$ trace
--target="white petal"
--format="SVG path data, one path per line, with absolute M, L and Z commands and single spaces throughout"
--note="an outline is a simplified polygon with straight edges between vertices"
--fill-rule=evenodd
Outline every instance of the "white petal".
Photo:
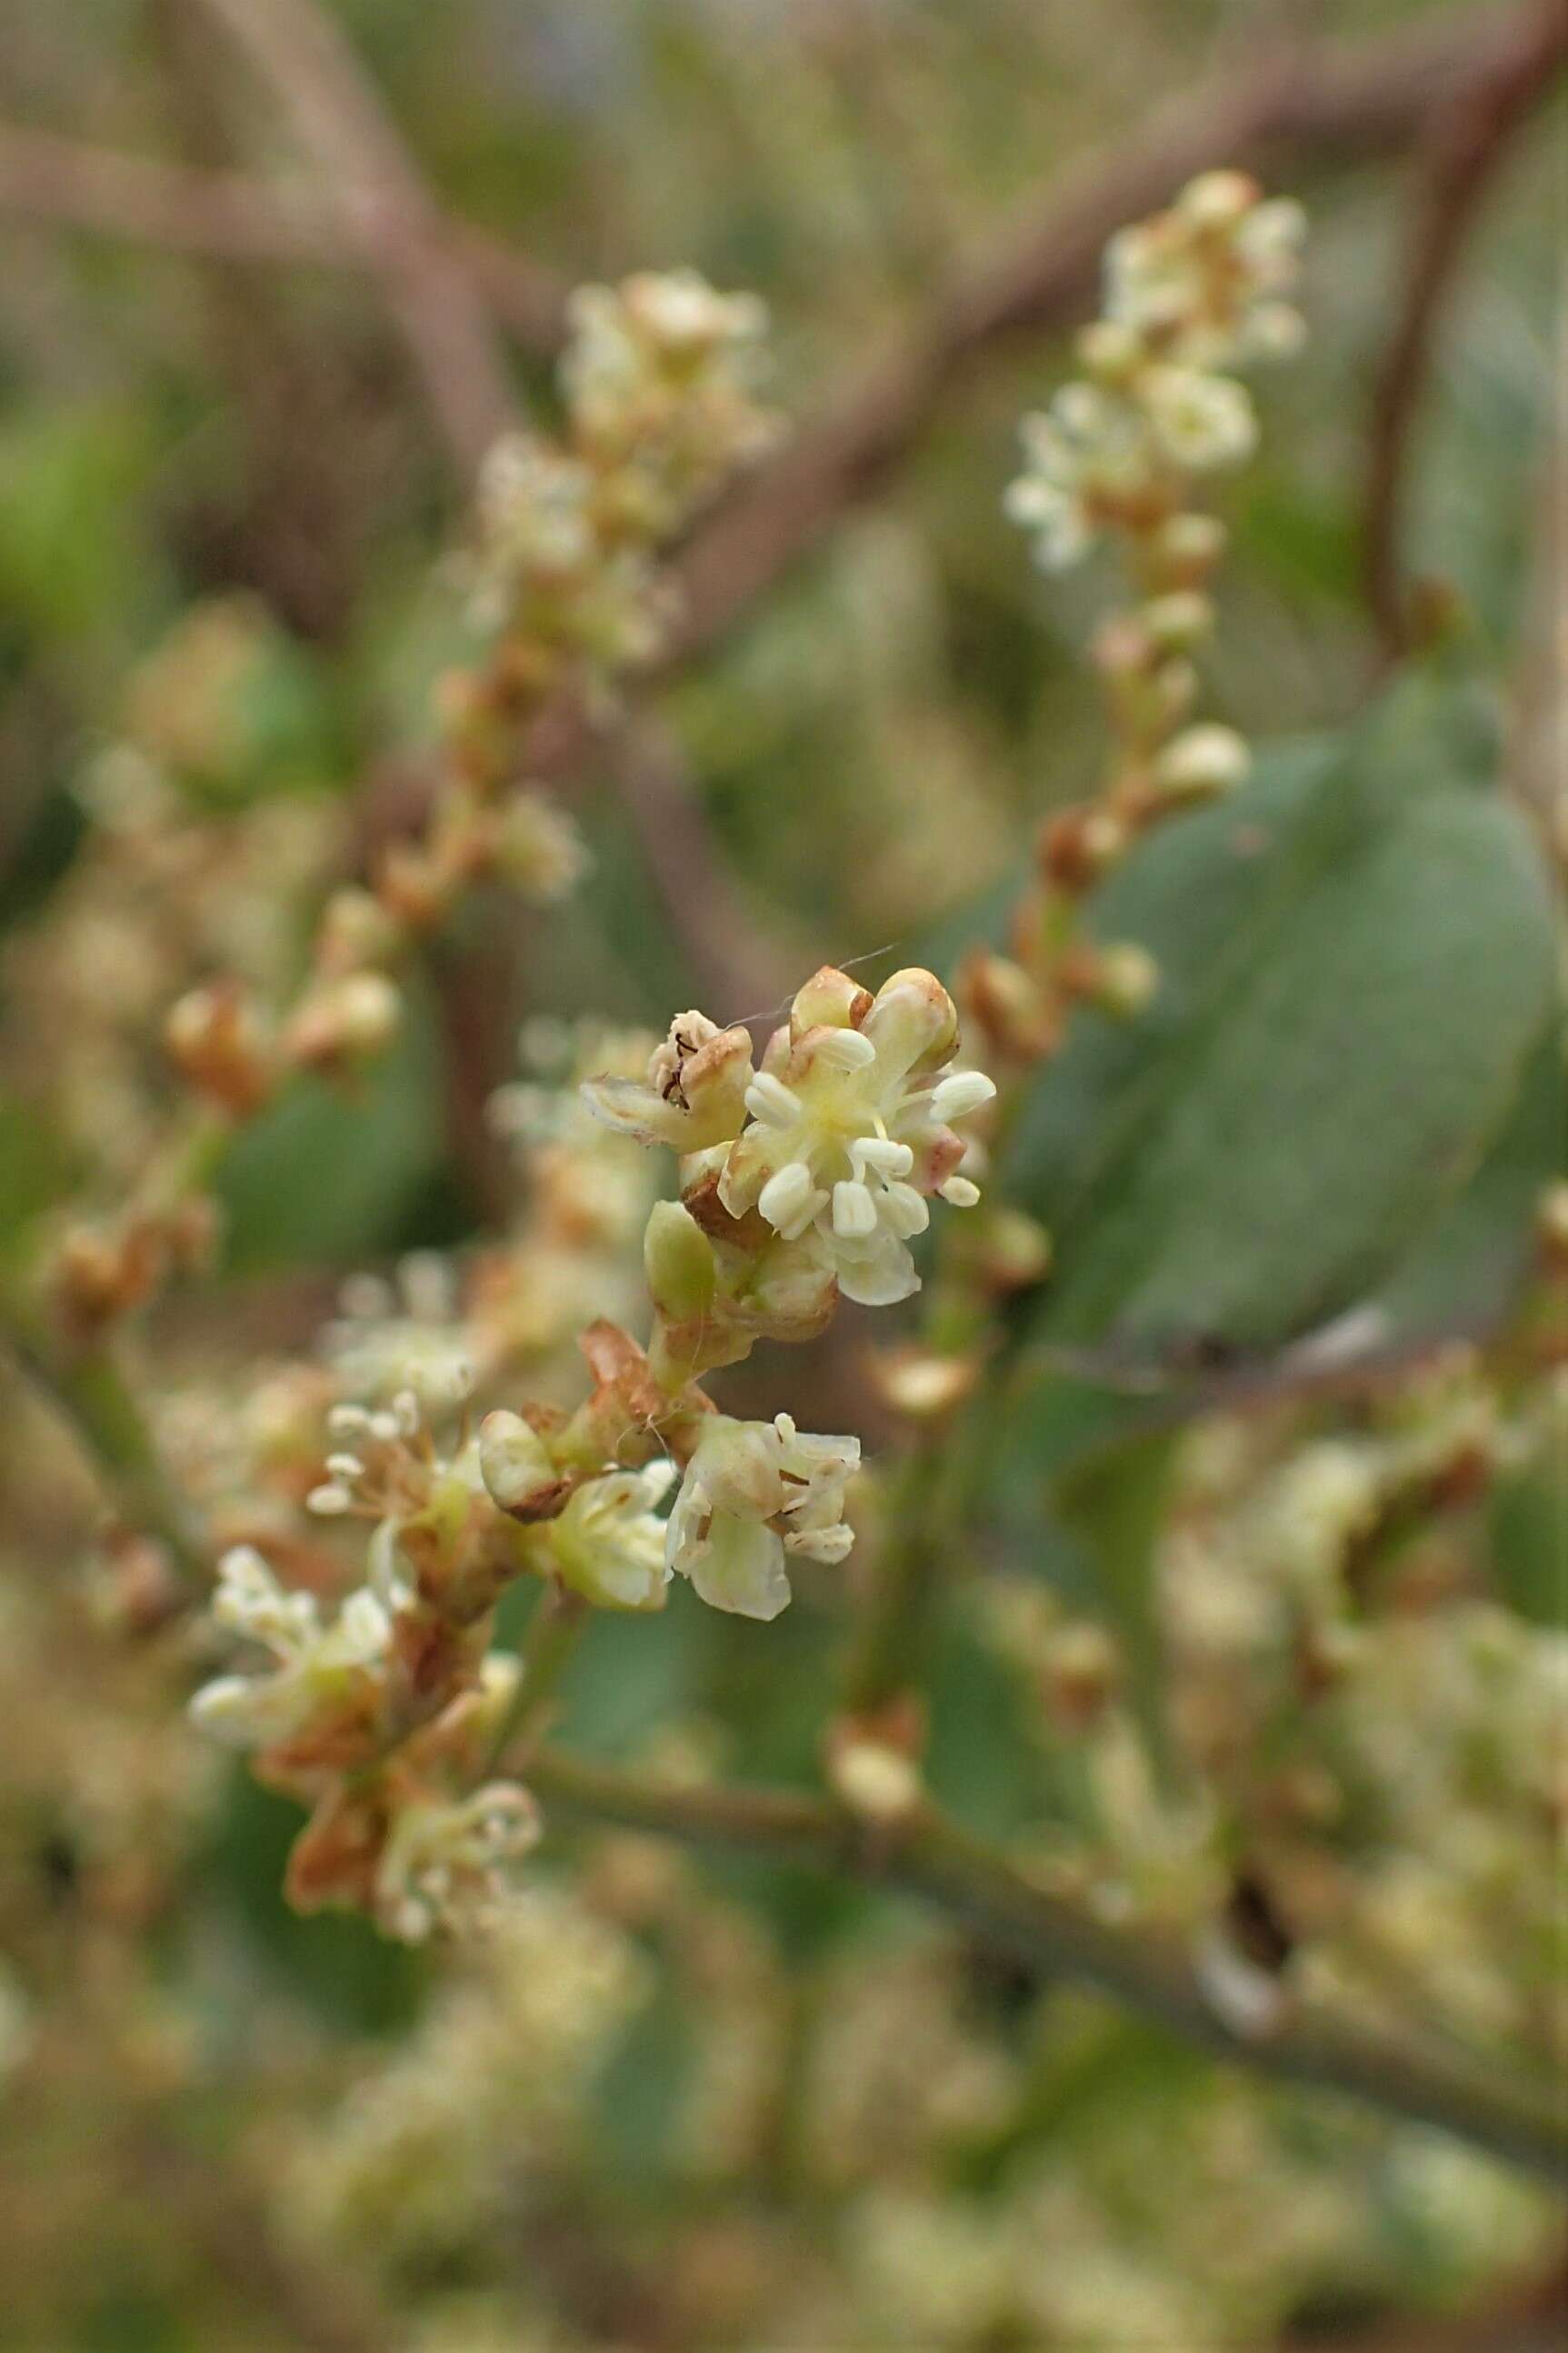
M 875 1242 L 861 1250 L 843 1244 L 836 1253 L 839 1288 L 844 1296 L 858 1303 L 874 1306 L 896 1303 L 921 1288 L 913 1261 L 904 1245 L 885 1227 L 880 1227 Z
M 821 1528 L 797 1531 L 784 1536 L 784 1541 L 786 1552 L 812 1558 L 824 1563 L 836 1564 L 846 1558 L 854 1546 L 854 1533 L 847 1524 L 841 1522 Z
M 760 1620 L 771 1620 L 786 1607 L 791 1598 L 782 1538 L 764 1523 L 718 1514 L 713 1520 L 710 1540 L 689 1565 L 689 1573 L 695 1590 L 710 1606 Z

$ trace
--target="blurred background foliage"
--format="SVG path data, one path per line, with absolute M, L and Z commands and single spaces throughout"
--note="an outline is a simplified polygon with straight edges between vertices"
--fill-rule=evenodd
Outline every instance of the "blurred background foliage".
M 0 1929 L 24 1990 L 62 1976 L 46 2055 L 0 2091 L 0 2345 L 35 2353 L 195 2353 L 198 2348 L 929 2345 L 1183 2348 L 1365 2341 L 1391 2309 L 1492 2312 L 1475 2347 L 1530 2341 L 1509 2299 L 1552 2265 L 1549 2201 L 1441 2137 L 1257 2084 L 899 1905 L 761 1862 L 697 1863 L 606 1835 L 578 1854 L 588 1908 L 551 1876 L 487 1999 L 345 1921 L 298 1921 L 277 1894 L 293 1810 L 193 1758 L 160 1667 L 104 1642 L 88 1590 L 54 1591 L 91 1528 L 91 1494 L 68 1449 L 7 1390 L 0 1620 L 7 1752 Z M 1200 1353 L 1205 1403 L 1327 1321 L 1379 1303 L 1382 1342 L 1485 1327 L 1519 1279 L 1529 1206 L 1562 1155 L 1549 914 L 1526 824 L 1500 800 L 1492 680 L 1527 665 L 1551 605 L 1540 542 L 1562 320 L 1562 94 L 1520 140 L 1446 305 L 1415 437 L 1405 562 L 1449 584 L 1463 615 L 1449 667 L 1366 709 L 1377 659 L 1361 568 L 1370 405 L 1407 266 L 1409 160 L 1342 167 L 1314 181 L 1307 353 L 1263 386 L 1264 450 L 1234 498 L 1212 701 L 1266 752 L 1239 839 L 1231 807 L 1162 835 L 1112 887 L 1105 934 L 1152 944 L 1170 985 L 1130 1030 L 1088 1021 L 1028 1110 L 1007 1184 L 1058 1232 L 1064 1280 L 1017 1306 L 1018 1368 L 994 1432 L 994 1554 L 1076 1603 L 1103 1523 L 1041 1513 L 1044 1478 L 1165 1416 L 1122 1377 Z M 151 1008 L 112 963 L 73 980 L 114 1044 L 77 1101 L 58 1082 L 71 989 L 37 944 L 84 882 L 88 797 L 128 746 L 173 779 L 203 858 L 263 859 L 283 887 L 267 969 L 303 955 L 318 845 L 348 795 L 395 797 L 455 628 L 439 553 L 460 537 L 466 494 L 369 269 L 186 254 L 48 217 L 38 202 L 0 213 L 0 1263 L 68 1183 L 135 1159 L 134 1088 L 158 1092 Z M 330 0 L 440 204 L 570 284 L 687 261 L 773 306 L 783 409 L 812 417 L 998 221 L 1092 157 L 1134 153 L 1156 104 L 1244 56 L 1267 14 L 1350 42 L 1468 6 L 990 0 Z M 994 928 L 1040 813 L 1092 787 L 1100 702 L 1082 652 L 1104 579 L 1041 580 L 999 512 L 1018 419 L 1067 366 L 1059 338 L 1021 335 L 988 353 L 932 408 L 913 452 L 662 695 L 662 711 L 743 926 L 784 971 L 871 956 L 873 976 Z M 222 1282 L 167 1310 L 157 1343 L 177 1382 L 201 1394 L 216 1339 L 303 1348 L 342 1271 L 478 1233 L 486 1210 L 452 1106 L 450 1039 L 429 985 L 398 1048 L 355 1097 L 304 1085 L 249 1130 L 225 1166 Z M 271 94 L 195 0 L 5 0 L 0 119 L 92 146 L 307 188 L 316 177 Z M 809 1784 L 837 1621 L 812 1593 L 765 1630 L 676 1601 L 654 1620 L 606 1620 L 574 1669 L 561 1736 L 584 1751 Z M 480 902 L 444 950 L 478 978 L 489 1084 L 510 1077 L 517 1025 L 540 1013 L 656 1024 L 699 993 L 679 889 L 658 884 L 607 762 L 571 783 L 595 860 L 586 886 L 556 912 Z M 1000 1834 L 1086 1808 L 1071 1748 L 1043 1753 L 996 1648 L 955 1605 L 931 1688 L 931 1784 L 968 1822 Z M 1563 1487 L 1531 1471 L 1494 1499 L 1489 1590 L 1536 1624 L 1561 1612 Z M 790 1368 L 815 1427 L 857 1427 L 853 1360 Z M 515 343 L 518 392 L 550 413 L 547 360 Z M 76 1708 L 103 1728 L 100 1756 L 64 1754 Z

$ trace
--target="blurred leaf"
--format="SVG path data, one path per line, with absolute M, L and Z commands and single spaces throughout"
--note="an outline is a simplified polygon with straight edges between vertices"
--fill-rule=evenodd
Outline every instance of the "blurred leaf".
M 1134 1361 L 1273 1348 L 1340 1313 L 1376 1286 L 1471 1175 L 1509 1116 L 1551 999 L 1552 946 L 1547 893 L 1522 822 L 1483 789 L 1495 760 L 1491 729 L 1473 699 L 1421 676 L 1405 682 L 1345 735 L 1268 754 L 1256 783 L 1233 802 L 1155 835 L 1097 902 L 1096 930 L 1150 946 L 1165 982 L 1148 1017 L 1121 1031 L 1087 1018 L 1036 1087 L 1012 1155 L 1011 1190 L 1057 1233 L 1059 1271 L 1035 1324 L 1036 1338 L 1111 1349 Z
M 424 1964 L 411 1948 L 387 1938 L 364 1916 L 342 1913 L 297 1914 L 281 1893 L 289 1852 L 304 1821 L 296 1803 L 260 1787 L 247 1770 L 237 1766 L 216 1824 L 208 1882 L 231 1905 L 255 1954 L 272 1974 L 334 2026 L 378 2035 L 406 2028 L 417 2011 L 425 1979 Z
M 1568 1466 L 1560 1460 L 1553 1463 L 1530 1465 L 1500 1480 L 1490 1503 L 1489 1524 L 1492 1577 L 1499 1594 L 1516 1613 L 1534 1624 L 1568 1630 Z
M 134 411 L 103 402 L 16 409 L 0 429 L 0 600 L 45 635 L 71 637 L 116 620 L 145 600 L 138 586 L 148 560 L 133 496 L 147 459 L 147 426 Z
M 1128 1674 L 1128 1696 L 1152 1755 L 1165 1756 L 1169 1746 L 1163 1699 L 1163 1681 L 1155 1573 L 1157 1546 L 1163 1517 L 1175 1441 L 1168 1432 L 1121 1440 L 1100 1448 L 1062 1479 L 1055 1498 L 1056 1516 L 1086 1561 L 1097 1609 L 1120 1645 Z
M 19 1248 L 30 1221 L 50 1207 L 66 1190 L 73 1176 L 69 1155 L 34 1110 L 5 1093 L 0 1093 L 0 1266 L 5 1263 Z
M 405 1030 L 393 1049 L 368 1071 L 353 1090 L 312 1078 L 302 1081 L 237 1138 L 219 1172 L 216 1189 L 226 1214 L 230 1267 L 239 1272 L 293 1263 L 348 1265 L 375 1257 L 396 1246 L 404 1218 L 442 1159 L 442 1143 L 436 1042 L 428 1008 L 416 990 L 408 989 Z

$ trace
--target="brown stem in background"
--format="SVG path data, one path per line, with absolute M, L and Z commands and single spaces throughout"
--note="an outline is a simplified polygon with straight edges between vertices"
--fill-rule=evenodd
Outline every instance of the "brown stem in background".
M 439 214 L 405 143 L 335 23 L 306 0 L 200 0 L 226 28 L 276 93 L 302 146 L 313 157 L 350 237 L 382 271 L 391 306 L 423 378 L 454 457 L 468 475 L 516 416 L 489 315 L 466 265 L 448 247 Z
M 960 259 L 925 319 L 897 341 L 725 503 L 675 568 L 685 616 L 666 659 L 678 662 L 710 646 L 912 445 L 939 397 L 984 350 L 1016 332 L 1062 324 L 1079 315 L 1095 285 L 1102 248 L 1112 231 L 1163 204 L 1193 173 L 1219 162 L 1276 173 L 1402 151 L 1475 92 L 1522 79 L 1533 93 L 1542 88 L 1543 11 L 1534 0 L 1525 10 L 1458 11 L 1339 56 L 1307 53 L 1283 46 L 1253 68 L 1226 74 L 1155 112 L 1130 149 L 1080 167 L 1022 216 Z
M 1510 142 L 1568 57 L 1568 0 L 1546 0 L 1521 21 L 1519 39 L 1465 83 L 1432 121 L 1426 145 L 1426 168 L 1418 192 L 1412 245 L 1400 273 L 1405 290 L 1402 311 L 1374 390 L 1369 437 L 1363 552 L 1365 591 L 1384 654 L 1390 660 L 1407 649 L 1410 634 L 1400 553 L 1405 494 L 1410 466 L 1413 430 L 1430 372 L 1438 323 L 1483 203 L 1509 152 Z
M 0 208 L 177 252 L 236 261 L 382 271 L 375 241 L 349 236 L 340 205 L 313 188 L 276 183 L 233 170 L 206 170 L 110 150 L 29 127 L 0 124 Z M 439 239 L 515 340 L 531 353 L 553 355 L 564 336 L 567 288 L 552 273 L 494 234 L 443 213 L 438 223 Z M 363 209 L 384 236 L 388 225 L 369 201 Z
M 743 902 L 731 869 L 710 838 L 693 780 L 672 737 L 648 714 L 621 731 L 608 747 L 617 788 L 648 871 L 688 962 L 700 1001 L 728 1023 L 766 1016 L 787 997 L 794 966 L 769 939 L 763 918 Z
M 1568 2179 L 1568 2120 L 1547 2089 L 1517 2076 L 1491 2076 L 1401 2034 L 1375 2032 L 1300 1997 L 1270 2033 L 1241 2035 L 1214 2007 L 1189 1955 L 1173 1939 L 1107 1926 L 999 1850 L 973 1837 L 931 1806 L 871 1828 L 831 1803 L 791 1791 L 667 1785 L 544 1747 L 518 1761 L 531 1788 L 552 1808 L 687 1842 L 772 1854 L 925 1898 L 984 1932 L 1030 1967 L 1089 1983 L 1200 2047 L 1269 2076 L 1343 2093 L 1394 2115 L 1436 2126 L 1547 2179 Z

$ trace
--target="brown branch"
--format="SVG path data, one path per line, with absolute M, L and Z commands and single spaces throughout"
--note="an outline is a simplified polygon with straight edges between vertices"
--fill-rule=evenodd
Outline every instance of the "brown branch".
M 978 1928 L 1028 1964 L 1090 1983 L 1204 2049 L 1273 2077 L 1346 2094 L 1399 2116 L 1437 2126 L 1524 2168 L 1552 2178 L 1568 2178 L 1568 2117 L 1549 2090 L 1515 2079 L 1493 2079 L 1405 2037 L 1377 2034 L 1302 2000 L 1270 2034 L 1249 2038 L 1237 2032 L 1215 2010 L 1186 1952 L 1169 1939 L 1110 1928 L 928 1805 L 896 1822 L 868 1826 L 826 1801 L 793 1792 L 665 1785 L 546 1748 L 515 1761 L 538 1796 L 565 1811 L 684 1841 L 773 1855 L 923 1896 Z
M 1282 173 L 1401 151 L 1476 92 L 1525 84 L 1520 103 L 1544 86 L 1542 9 L 1536 0 L 1528 7 L 1476 16 L 1466 10 L 1337 57 L 1282 47 L 1255 65 L 1219 78 L 1157 111 L 1127 150 L 1079 168 L 1045 199 L 960 260 L 925 320 L 896 341 L 767 467 L 755 474 L 694 542 L 677 571 L 686 615 L 670 656 L 680 659 L 710 645 L 910 448 L 934 403 L 982 353 L 1016 332 L 1066 323 L 1082 312 L 1095 288 L 1100 253 L 1114 229 L 1164 203 L 1193 173 L 1218 162 Z
M 349 237 L 339 205 L 307 186 L 280 184 L 232 171 L 205 171 L 108 149 L 26 127 L 0 124 L 0 208 L 167 250 L 234 261 L 380 270 L 380 256 L 362 239 Z M 545 356 L 558 350 L 564 335 L 567 289 L 553 274 L 489 231 L 442 215 L 439 237 L 519 344 Z
M 647 869 L 685 955 L 700 1000 L 728 1021 L 742 1021 L 767 1014 L 783 1005 L 791 984 L 792 965 L 774 946 L 762 919 L 743 902 L 730 864 L 712 840 L 691 777 L 673 740 L 650 714 L 643 714 L 635 726 L 622 729 L 608 747 L 619 798 L 637 839 Z
M 1379 375 L 1372 409 L 1363 525 L 1363 574 L 1367 597 L 1385 654 L 1392 659 L 1406 649 L 1410 633 L 1400 558 L 1403 514 L 1415 422 L 1430 371 L 1437 330 L 1469 237 L 1516 133 L 1568 57 L 1568 0 L 1545 0 L 1521 19 L 1520 38 L 1464 85 L 1431 122 L 1411 245 L 1400 274 L 1405 291 L 1398 323 Z
M 515 416 L 489 314 L 464 261 L 453 254 L 444 235 L 441 216 L 403 141 L 336 25 L 308 0 L 204 0 L 276 93 L 302 147 L 313 157 L 348 235 L 381 270 L 391 307 L 429 392 L 432 406 L 458 464 L 469 472 Z

